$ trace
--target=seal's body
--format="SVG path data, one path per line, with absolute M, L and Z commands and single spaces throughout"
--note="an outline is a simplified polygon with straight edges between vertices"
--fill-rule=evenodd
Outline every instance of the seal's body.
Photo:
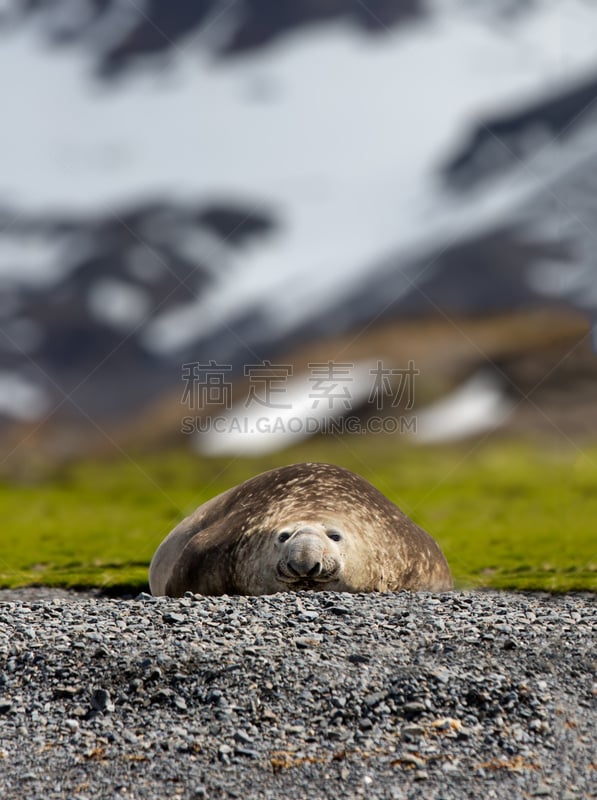
M 318 463 L 303 463 L 280 468 L 261 474 L 211 499 L 180 523 L 159 546 L 151 562 L 149 576 L 151 592 L 155 595 L 181 596 L 186 591 L 207 595 L 237 594 L 252 595 L 270 594 L 281 591 L 317 590 L 357 592 L 416 590 L 442 591 L 453 587 L 449 567 L 440 549 L 433 539 L 400 511 L 395 505 L 363 478 L 341 467 Z

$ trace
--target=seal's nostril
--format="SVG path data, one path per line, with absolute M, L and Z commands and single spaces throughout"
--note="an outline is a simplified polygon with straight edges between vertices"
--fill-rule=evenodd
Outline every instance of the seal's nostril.
M 314 578 L 319 576 L 322 571 L 322 566 L 320 560 L 314 563 L 310 561 L 292 560 L 288 560 L 286 565 L 289 571 L 294 575 L 298 577 L 303 577 Z
M 322 569 L 321 564 L 320 562 L 316 562 L 313 566 L 308 572 L 308 577 L 312 577 L 310 578 L 316 577 L 320 574 Z

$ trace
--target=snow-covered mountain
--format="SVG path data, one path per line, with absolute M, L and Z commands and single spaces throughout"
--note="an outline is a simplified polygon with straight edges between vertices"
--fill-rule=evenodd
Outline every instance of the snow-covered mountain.
M 411 316 L 473 314 L 564 302 L 597 317 L 597 6 L 587 0 L 487 1 L 300 0 L 287 5 L 268 0 L 204 0 L 196 3 L 116 0 L 4 0 L 0 14 L 0 418 L 34 421 L 45 414 L 115 417 L 132 412 L 179 384 L 181 361 L 214 359 L 242 372 L 242 364 L 289 351 L 307 340 L 358 330 L 372 322 Z

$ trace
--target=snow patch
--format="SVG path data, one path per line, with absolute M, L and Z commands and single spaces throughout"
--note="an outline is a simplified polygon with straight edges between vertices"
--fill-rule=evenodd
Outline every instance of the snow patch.
M 151 308 L 151 298 L 147 292 L 133 285 L 114 279 L 101 279 L 96 282 L 91 289 L 88 298 L 89 308 L 96 318 L 119 330 L 127 331 L 132 329 L 144 320 Z
M 413 438 L 414 443 L 425 444 L 453 441 L 500 428 L 511 412 L 513 405 L 506 395 L 503 384 L 497 376 L 482 372 L 476 374 L 463 384 L 445 397 L 417 413 L 417 434 Z
M 326 421 L 336 420 L 346 415 L 350 408 L 356 408 L 368 399 L 371 389 L 371 375 L 375 364 L 362 363 L 350 365 L 350 398 L 349 409 L 340 394 L 326 398 L 314 397 L 314 387 L 305 373 L 287 382 L 284 391 L 276 394 L 276 408 L 253 405 L 239 404 L 218 417 L 217 426 L 198 434 L 195 440 L 196 449 L 204 455 L 215 456 L 234 454 L 241 455 L 258 455 L 278 451 L 322 431 Z
M 15 372 L 0 372 L 0 414 L 21 421 L 33 421 L 37 419 L 48 409 L 49 399 L 44 391 L 37 385 Z

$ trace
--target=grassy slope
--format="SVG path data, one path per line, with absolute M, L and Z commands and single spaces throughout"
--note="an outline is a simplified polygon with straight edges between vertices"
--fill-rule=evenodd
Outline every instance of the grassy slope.
M 438 540 L 448 557 L 458 586 L 556 590 L 597 589 L 597 450 L 557 452 L 506 442 L 445 448 L 408 450 L 380 437 L 356 440 L 352 438 L 305 444 L 276 457 L 202 461 L 183 451 L 116 462 L 97 462 L 73 466 L 40 485 L 0 485 L 0 507 L 3 511 L 0 559 L 0 586 L 17 586 L 35 583 L 56 585 L 146 588 L 147 565 L 156 546 L 175 523 L 209 497 L 262 470 L 294 461 L 317 460 L 334 462 L 350 468 L 369 479 Z

